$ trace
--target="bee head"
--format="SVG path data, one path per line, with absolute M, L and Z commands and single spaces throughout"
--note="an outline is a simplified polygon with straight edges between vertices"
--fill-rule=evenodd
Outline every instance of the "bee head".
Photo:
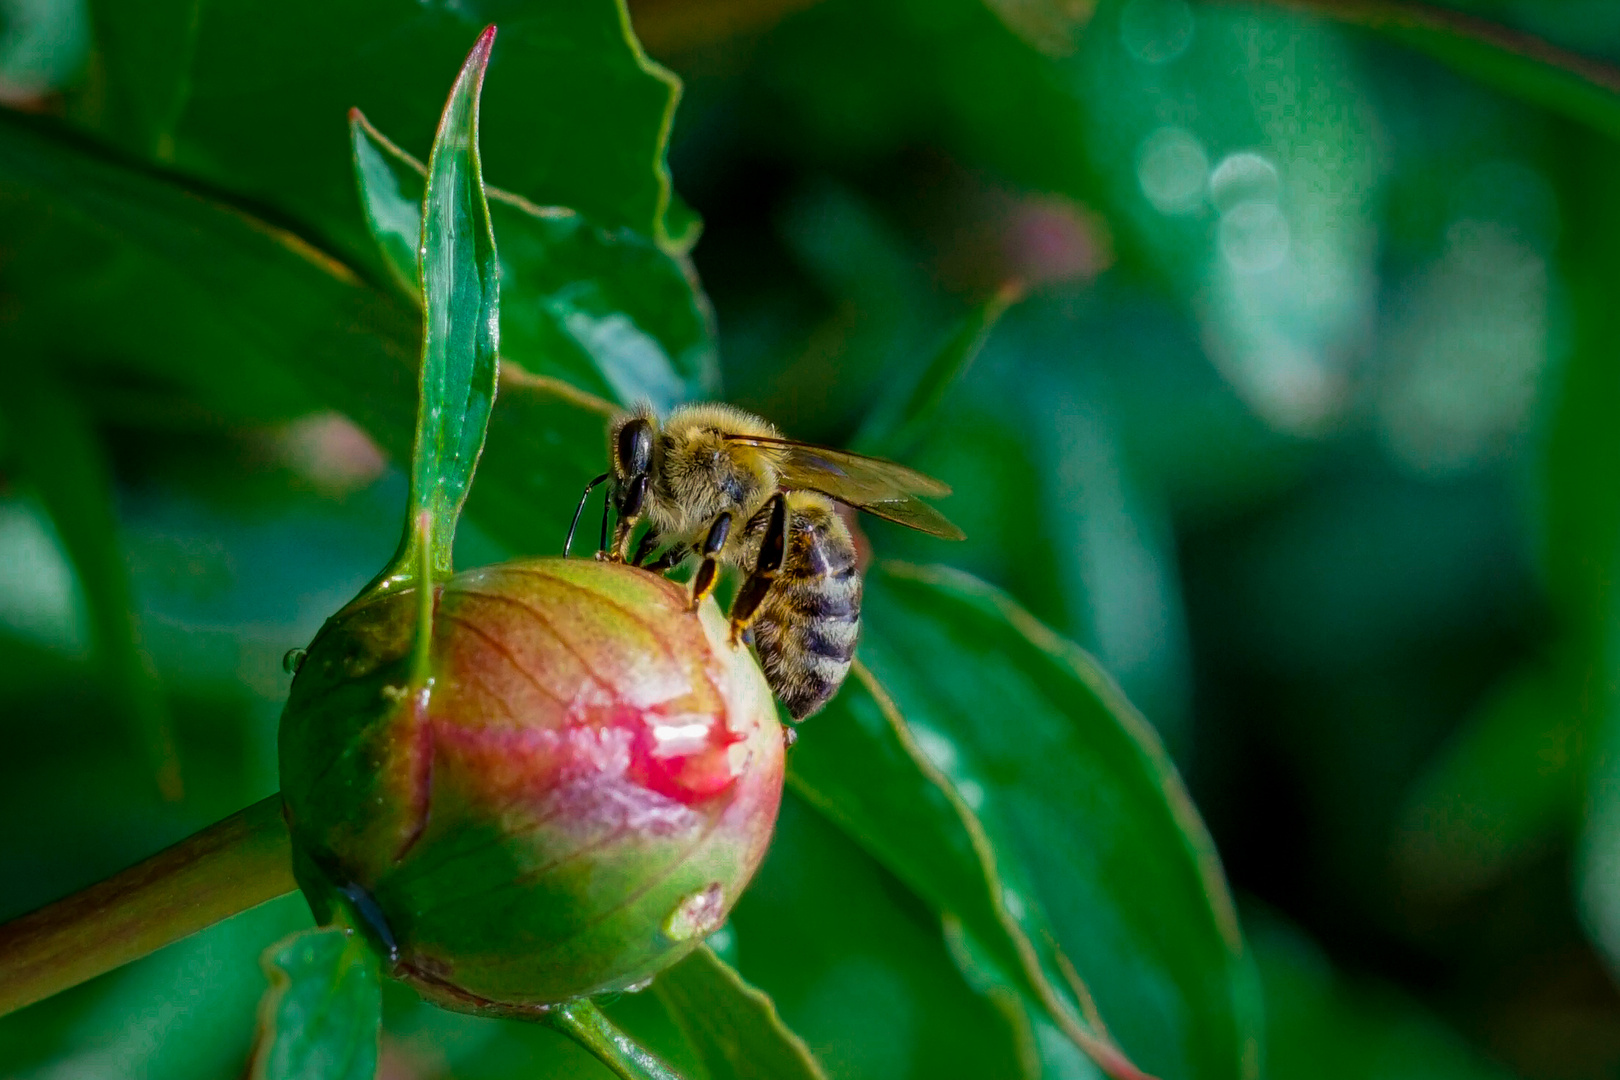
M 611 451 L 613 472 L 620 481 L 628 481 L 651 472 L 654 438 L 657 428 L 657 418 L 648 410 L 639 410 L 616 420 L 611 433 Z

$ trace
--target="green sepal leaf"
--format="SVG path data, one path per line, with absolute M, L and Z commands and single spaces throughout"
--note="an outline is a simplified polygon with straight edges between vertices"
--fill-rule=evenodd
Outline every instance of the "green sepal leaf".
M 419 272 L 423 301 L 423 329 L 417 421 L 413 448 L 406 530 L 394 562 L 376 584 L 383 588 L 416 578 L 421 556 L 415 549 L 425 533 L 431 545 L 431 569 L 436 578 L 452 574 L 452 547 L 455 528 L 483 446 L 495 396 L 498 367 L 499 276 L 494 237 L 484 192 L 478 152 L 478 101 L 495 34 L 493 25 L 482 33 L 464 64 L 444 108 L 429 163 L 422 212 Z M 425 513 L 431 528 L 419 526 Z
M 653 987 L 698 1053 L 713 1080 L 827 1080 L 803 1040 L 786 1027 L 769 996 L 746 983 L 739 974 L 705 945 L 657 977 Z
M 540 376 L 558 378 L 586 392 L 627 406 L 645 398 L 661 411 L 687 399 L 714 394 L 719 378 L 713 315 L 689 262 L 630 229 L 604 229 L 570 208 L 538 206 L 501 189 L 486 185 L 492 222 L 500 241 L 500 277 L 509 302 L 501 312 L 501 361 Z M 415 213 L 425 186 L 425 166 L 382 134 L 357 109 L 349 116 L 359 195 L 390 275 L 414 302 L 420 303 L 414 256 L 419 228 Z
M 339 926 L 297 932 L 265 951 L 261 962 L 271 983 L 260 1005 L 260 1030 L 251 1073 L 252 1080 L 373 1080 L 380 1050 L 381 988 L 377 961 L 360 935 Z
M 1042 1003 L 1049 1017 L 1115 1076 L 1139 1068 L 1164 1077 L 1245 1077 L 1257 1068 L 1260 1024 L 1257 989 L 1213 846 L 1154 733 L 1092 661 L 986 585 L 958 572 L 887 564 L 868 575 L 861 654 L 870 680 L 855 679 L 820 719 L 816 740 L 803 739 L 792 758 L 792 783 L 942 912 L 957 917 L 1020 994 Z

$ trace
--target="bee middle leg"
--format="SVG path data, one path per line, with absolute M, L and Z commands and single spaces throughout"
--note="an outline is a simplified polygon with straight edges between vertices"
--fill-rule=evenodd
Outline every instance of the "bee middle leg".
M 718 557 L 728 538 L 732 523 L 731 512 L 722 512 L 716 517 L 697 552 L 704 557 L 692 581 L 691 610 L 696 611 L 704 598 L 712 591 L 716 581 L 719 565 Z
M 645 564 L 642 568 L 654 573 L 662 573 L 674 567 L 684 560 L 691 552 L 690 547 L 683 543 L 677 543 L 664 551 L 654 560 Z
M 788 517 L 785 494 L 778 492 L 773 498 L 769 506 L 770 515 L 753 570 L 740 588 L 732 606 L 730 617 L 730 641 L 733 646 L 737 645 L 785 564 L 788 527 Z
M 657 545 L 660 539 L 655 528 L 649 528 L 638 543 L 631 561 L 633 565 L 641 567 Z

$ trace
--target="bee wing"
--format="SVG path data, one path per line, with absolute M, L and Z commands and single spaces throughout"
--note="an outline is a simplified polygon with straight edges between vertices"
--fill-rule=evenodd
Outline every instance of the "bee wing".
M 774 448 L 782 452 L 782 459 L 776 464 L 783 489 L 814 491 L 874 515 L 946 539 L 965 539 L 965 534 L 938 511 L 916 496 L 947 496 L 952 489 L 941 482 L 892 461 L 814 445 L 760 436 L 730 436 L 727 441 Z

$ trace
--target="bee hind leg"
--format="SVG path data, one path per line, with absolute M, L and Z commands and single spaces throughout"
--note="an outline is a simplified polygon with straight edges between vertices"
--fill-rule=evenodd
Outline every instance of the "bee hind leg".
M 691 610 L 696 611 L 706 596 L 712 591 L 717 577 L 719 564 L 718 557 L 728 538 L 732 522 L 732 515 L 728 512 L 722 512 L 714 520 L 699 549 L 703 559 L 692 581 Z
M 743 584 L 732 606 L 730 618 L 730 641 L 733 646 L 737 645 L 784 565 L 787 545 L 787 512 L 785 496 L 779 492 L 773 498 L 769 508 L 770 516 L 761 544 L 755 567 Z

